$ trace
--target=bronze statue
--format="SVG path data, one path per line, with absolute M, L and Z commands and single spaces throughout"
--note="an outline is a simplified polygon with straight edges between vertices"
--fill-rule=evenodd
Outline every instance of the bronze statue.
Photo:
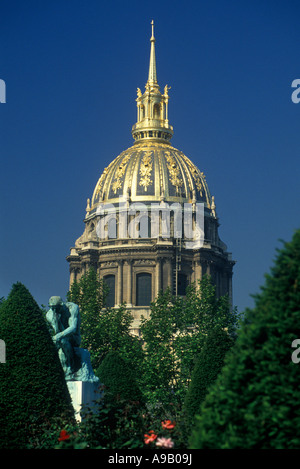
M 46 315 L 46 319 L 51 325 L 54 331 L 53 340 L 57 348 L 59 357 L 65 374 L 65 379 L 71 381 L 89 381 L 94 382 L 99 380 L 94 374 L 90 361 L 90 355 L 88 351 L 80 348 L 80 343 L 81 339 L 80 332 L 80 318 L 79 307 L 75 303 L 69 302 L 64 303 L 61 297 L 57 296 L 52 296 L 49 300 L 49 309 Z

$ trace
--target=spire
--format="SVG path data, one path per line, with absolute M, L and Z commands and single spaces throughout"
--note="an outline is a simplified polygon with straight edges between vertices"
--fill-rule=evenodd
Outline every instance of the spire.
M 154 22 L 152 19 L 152 34 L 150 40 L 151 43 L 150 58 L 148 80 L 145 86 L 145 90 L 144 95 L 138 87 L 137 91 L 137 122 L 132 128 L 132 133 L 133 137 L 137 142 L 141 140 L 157 140 L 166 143 L 168 143 L 173 134 L 173 127 L 169 125 L 168 114 L 168 103 L 169 99 L 168 90 L 171 88 L 166 85 L 162 94 L 159 90 L 160 88 L 157 81 L 155 50 Z
M 155 51 L 155 46 L 154 27 L 154 23 L 153 19 L 151 23 L 152 27 L 152 35 L 150 39 L 151 44 L 150 57 L 149 70 L 148 79 L 148 83 L 154 85 L 152 84 L 157 84 L 156 62 Z

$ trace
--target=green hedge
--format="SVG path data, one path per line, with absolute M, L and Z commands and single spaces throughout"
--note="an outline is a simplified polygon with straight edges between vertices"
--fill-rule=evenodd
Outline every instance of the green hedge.
M 8 297 L 2 304 L 0 308 L 0 338 L 6 342 L 6 363 L 0 364 L 0 448 L 25 448 L 32 439 L 38 438 L 39 430 L 48 422 L 61 417 L 72 418 L 73 410 L 60 361 L 41 310 L 26 287 L 20 283 L 14 284 Z
M 224 364 L 224 359 L 226 354 L 230 349 L 234 343 L 233 339 L 229 336 L 228 332 L 219 327 L 211 332 L 207 337 L 205 344 L 196 362 L 192 375 L 191 381 L 184 402 L 184 413 L 186 424 L 188 427 L 193 424 L 195 414 L 199 412 L 201 403 L 203 402 L 211 385 L 214 383 Z
M 141 391 L 136 383 L 134 371 L 128 362 L 125 362 L 117 351 L 109 351 L 96 372 L 97 376 L 99 377 L 100 381 L 105 387 L 104 396 L 105 394 L 111 403 L 118 401 L 127 401 L 143 403 L 144 399 Z
M 270 274 L 266 275 L 266 281 L 259 294 L 255 298 L 255 308 L 247 310 L 236 342 L 226 358 L 224 367 L 203 404 L 189 444 L 190 448 L 296 449 L 300 448 L 300 364 L 294 363 L 291 358 L 293 352 L 292 343 L 295 339 L 300 338 L 300 229 L 295 234 L 291 242 L 285 244 L 278 254 Z

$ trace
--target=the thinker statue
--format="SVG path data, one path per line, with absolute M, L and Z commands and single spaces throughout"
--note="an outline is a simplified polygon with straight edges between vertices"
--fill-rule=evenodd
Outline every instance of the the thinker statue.
M 88 351 L 79 347 L 81 339 L 80 334 L 80 320 L 79 307 L 75 303 L 69 302 L 64 303 L 60 296 L 52 296 L 49 300 L 49 309 L 46 315 L 46 319 L 51 325 L 54 331 L 53 340 L 57 348 L 59 356 L 65 375 L 66 380 L 97 382 L 98 378 L 94 374 L 90 361 L 90 356 Z

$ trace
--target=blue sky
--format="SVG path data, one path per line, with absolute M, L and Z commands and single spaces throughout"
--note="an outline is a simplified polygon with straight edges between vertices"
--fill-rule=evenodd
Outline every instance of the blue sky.
M 156 52 L 158 80 L 161 87 L 170 85 L 169 119 L 174 128 L 173 146 L 181 150 L 204 172 L 211 192 L 215 197 L 220 224 L 219 234 L 237 262 L 234 269 L 233 300 L 240 311 L 254 304 L 251 295 L 257 293 L 274 260 L 280 239 L 289 241 L 299 227 L 300 105 L 292 102 L 292 81 L 300 77 L 300 3 L 291 0 L 197 1 L 86 1 L 72 0 L 19 1 L 1 2 L 0 29 L 0 78 L 6 82 L 6 104 L 0 104 L 1 171 L 0 176 L 0 297 L 8 294 L 13 283 L 19 281 L 27 286 L 39 304 L 46 304 L 51 294 L 66 297 L 69 280 L 67 257 L 70 248 L 83 231 L 86 201 L 91 195 L 104 167 L 122 151 L 132 145 L 131 127 L 136 121 L 136 88 L 143 89 L 147 79 L 150 48 L 151 20 L 155 22 Z

